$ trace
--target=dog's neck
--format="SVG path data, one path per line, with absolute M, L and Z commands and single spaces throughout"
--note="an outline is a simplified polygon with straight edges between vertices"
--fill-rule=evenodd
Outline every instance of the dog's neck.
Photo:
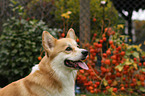
M 41 61 L 39 64 L 39 66 L 36 65 L 34 69 L 39 72 L 44 73 L 42 74 L 47 74 L 50 76 L 48 76 L 49 78 L 47 79 L 52 79 L 51 82 L 51 84 L 54 80 L 56 82 L 54 83 L 53 84 L 54 84 L 56 85 L 52 85 L 51 87 L 57 85 L 55 86 L 61 87 L 60 90 L 61 88 L 60 92 L 55 92 L 53 93 L 63 94 L 60 96 L 74 96 L 75 94 L 74 95 L 75 79 L 77 74 L 77 70 L 69 70 L 71 69 L 65 70 L 63 69 L 64 67 L 56 65 L 53 63 L 58 63 L 56 60 L 53 60 L 50 64 L 50 61 L 48 57 L 46 55 Z M 32 70 L 33 73 L 31 74 L 36 73 L 34 72 L 36 71 Z M 60 62 L 59 60 L 59 63 L 62 63 L 64 62 Z M 56 84 L 55 83 L 57 83 L 59 84 Z M 50 75 L 51 74 L 51 77 Z M 67 93 L 69 94 L 66 94 Z

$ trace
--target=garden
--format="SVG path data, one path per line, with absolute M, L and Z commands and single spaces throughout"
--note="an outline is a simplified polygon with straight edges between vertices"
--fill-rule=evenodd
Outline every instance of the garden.
M 42 2 L 38 0 L 30 0 L 27 5 L 20 4 L 17 0 L 11 0 L 9 6 L 11 9 L 12 15 L 4 21 L 2 27 L 3 27 L 2 31 L 0 35 L 0 75 L 0 82 L 4 84 L 0 86 L 3 87 L 7 84 L 24 77 L 28 75 L 31 71 L 32 67 L 36 64 L 38 64 L 44 55 L 44 51 L 42 47 L 41 40 L 42 40 L 41 35 L 44 30 L 49 32 L 56 38 L 61 38 L 65 37 L 67 31 L 71 27 L 75 29 L 78 38 L 76 40 L 79 45 L 89 51 L 89 54 L 85 60 L 85 61 L 89 68 L 89 70 L 78 70 L 76 81 L 76 96 L 145 96 L 145 53 L 142 48 L 145 44 L 145 42 L 142 42 L 136 45 L 132 42 L 132 38 L 128 35 L 124 34 L 125 28 L 125 20 L 119 16 L 116 10 L 112 5 L 111 1 L 107 0 L 108 4 L 107 5 L 101 5 L 99 0 L 91 0 L 90 5 L 90 12 L 91 14 L 89 19 L 91 23 L 89 39 L 84 37 L 88 35 L 87 31 L 83 36 L 80 36 L 79 27 L 79 2 L 76 0 L 62 0 L 58 1 L 50 0 L 45 0 Z M 40 4 L 42 4 L 44 9 L 42 13 L 41 11 Z M 56 24 L 53 26 L 54 22 Z M 84 41 L 82 41 L 82 37 Z

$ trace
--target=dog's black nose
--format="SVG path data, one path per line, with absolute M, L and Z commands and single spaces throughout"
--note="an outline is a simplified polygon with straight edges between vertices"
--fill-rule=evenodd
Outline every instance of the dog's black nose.
M 88 51 L 86 50 L 81 52 L 85 58 L 88 54 Z

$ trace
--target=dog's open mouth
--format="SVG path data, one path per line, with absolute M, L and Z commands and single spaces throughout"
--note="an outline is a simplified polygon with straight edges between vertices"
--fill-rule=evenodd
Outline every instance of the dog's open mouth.
M 85 64 L 86 63 L 80 60 L 78 61 L 66 60 L 65 59 L 64 63 L 66 66 L 71 68 L 78 69 L 84 69 L 88 70 L 89 69 L 87 65 Z

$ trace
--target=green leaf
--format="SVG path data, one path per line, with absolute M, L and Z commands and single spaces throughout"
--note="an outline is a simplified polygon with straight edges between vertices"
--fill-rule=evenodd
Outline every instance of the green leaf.
M 140 87 L 139 90 L 143 92 L 145 92 L 145 88 L 144 87 Z
M 145 68 L 140 69 L 144 72 L 145 72 Z
M 124 64 L 120 64 L 116 66 L 115 69 L 119 69 L 117 70 L 122 71 L 124 66 Z
M 20 72 L 18 70 L 14 70 L 14 73 L 17 74 Z
M 137 69 L 137 64 L 135 63 L 133 63 L 134 68 Z
M 14 0 L 10 0 L 15 6 L 18 2 Z
M 107 80 L 104 79 L 103 82 L 104 86 L 107 86 L 108 84 Z
M 129 56 L 131 55 L 130 51 L 126 51 L 126 55 Z
M 137 85 L 140 86 L 141 85 L 141 81 L 137 81 Z
M 15 49 L 11 52 L 14 54 L 17 53 L 17 49 Z
M 139 53 L 137 52 L 133 52 L 132 55 L 137 58 L 139 58 Z
M 130 60 L 129 58 L 125 60 L 127 61 L 124 62 L 125 65 L 131 65 L 132 64 L 132 60 Z
M 26 54 L 23 52 L 18 53 L 21 55 L 19 56 Z
M 112 93 L 113 91 L 113 87 L 111 87 L 107 90 Z

